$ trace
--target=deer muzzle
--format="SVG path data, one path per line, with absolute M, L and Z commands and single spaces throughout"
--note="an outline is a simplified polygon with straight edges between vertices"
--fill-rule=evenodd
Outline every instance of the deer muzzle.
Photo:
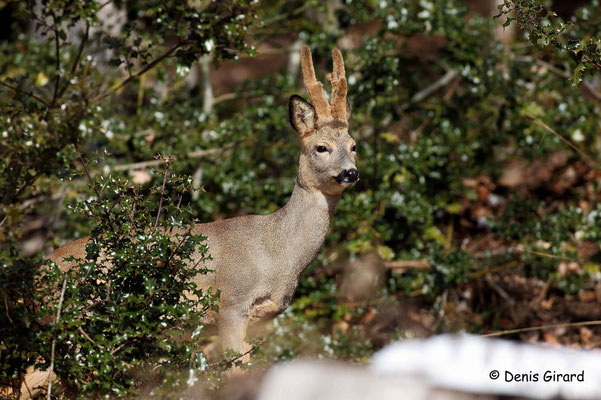
M 356 168 L 352 168 L 350 169 L 346 169 L 336 176 L 336 181 L 340 184 L 348 184 L 357 182 L 359 179 L 359 173 L 357 169 Z

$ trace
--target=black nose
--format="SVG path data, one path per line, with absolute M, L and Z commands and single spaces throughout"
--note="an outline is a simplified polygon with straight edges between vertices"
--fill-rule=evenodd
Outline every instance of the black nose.
M 353 182 L 357 181 L 359 178 L 359 174 L 358 170 L 353 168 L 354 169 L 350 169 L 343 171 L 343 175 L 348 181 Z

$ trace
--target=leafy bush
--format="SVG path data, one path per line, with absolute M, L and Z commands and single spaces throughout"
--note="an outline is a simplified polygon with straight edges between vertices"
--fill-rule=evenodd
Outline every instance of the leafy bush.
M 218 310 L 219 293 L 197 288 L 193 281 L 197 275 L 210 272 L 202 265 L 209 256 L 204 236 L 191 234 L 192 215 L 189 208 L 182 206 L 182 199 L 190 184 L 189 180 L 169 175 L 167 163 L 163 185 L 143 190 L 122 179 L 100 177 L 92 181 L 93 191 L 87 201 L 75 204 L 74 210 L 84 215 L 94 228 L 86 246 L 85 259 L 65 258 L 72 266 L 68 271 L 62 271 L 52 262 L 40 270 L 32 269 L 37 281 L 37 290 L 28 292 L 28 302 L 32 304 L 24 315 L 14 315 L 15 306 L 7 310 L 19 321 L 30 320 L 29 325 L 22 327 L 26 341 L 11 343 L 15 334 L 14 327 L 7 331 L 4 341 L 13 356 L 3 354 L 3 377 L 15 376 L 34 361 L 37 369 L 45 370 L 51 366 L 58 379 L 61 391 L 72 397 L 108 394 L 122 396 L 139 387 L 141 383 L 152 386 L 168 376 L 169 371 L 206 368 L 206 359 L 198 347 L 203 317 Z M 32 354 L 39 353 L 41 360 L 31 359 Z M 24 354 L 28 358 L 22 360 L 14 354 Z

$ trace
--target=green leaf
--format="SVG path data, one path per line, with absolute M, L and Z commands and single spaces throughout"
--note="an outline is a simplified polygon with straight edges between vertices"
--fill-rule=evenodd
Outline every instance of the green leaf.
M 573 86 L 578 86 L 578 85 L 582 80 L 582 75 L 585 70 L 585 66 L 584 63 L 580 63 L 574 70 L 571 77 L 572 85 Z

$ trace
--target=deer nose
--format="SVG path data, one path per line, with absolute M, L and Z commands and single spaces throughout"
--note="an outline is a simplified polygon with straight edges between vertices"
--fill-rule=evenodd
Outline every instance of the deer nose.
M 343 171 L 343 175 L 348 181 L 352 182 L 356 182 L 359 178 L 359 173 L 357 169 L 353 168 L 351 169 L 350 169 Z

